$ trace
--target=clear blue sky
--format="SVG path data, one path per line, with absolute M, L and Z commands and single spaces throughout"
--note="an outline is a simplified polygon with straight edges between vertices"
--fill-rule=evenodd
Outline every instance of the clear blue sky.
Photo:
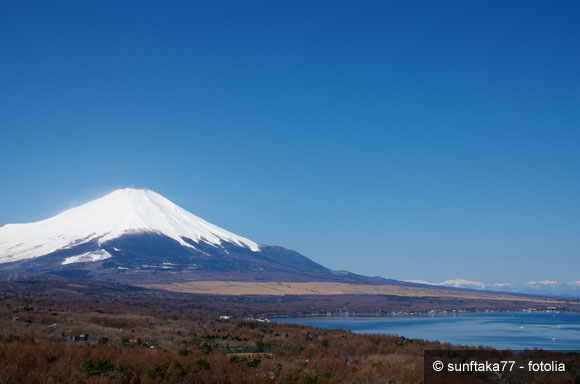
M 539 280 L 580 280 L 580 22 L 580 3 L 573 1 L 404 1 L 400 2 L 272 1 L 127 2 L 77 1 L 7 1 L 0 3 L 0 224 L 39 220 L 123 186 L 151 188 L 207 220 L 259 242 L 290 247 L 331 268 L 401 279 L 437 281 L 457 277 L 488 282 Z

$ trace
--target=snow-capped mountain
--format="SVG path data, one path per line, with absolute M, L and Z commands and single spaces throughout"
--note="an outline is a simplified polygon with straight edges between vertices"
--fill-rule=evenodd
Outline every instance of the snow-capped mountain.
M 482 290 L 532 294 L 547 295 L 556 295 L 580 297 L 580 281 L 566 282 L 561 282 L 550 280 L 532 281 L 521 283 L 493 283 L 489 284 L 477 281 L 472 281 L 461 279 L 447 280 L 440 283 L 433 283 L 422 280 L 405 280 L 405 282 L 429 285 Z
M 514 288 L 521 292 L 535 294 L 539 294 L 558 295 L 580 297 L 580 281 L 564 282 L 549 280 L 542 280 L 540 281 L 530 281 L 519 285 L 515 285 Z
M 353 274 L 334 272 L 293 251 L 280 247 L 263 245 L 225 230 L 202 219 L 180 207 L 153 191 L 127 188 L 114 191 L 105 196 L 42 221 L 25 224 L 10 224 L 0 227 L 0 270 L 49 273 L 80 277 L 97 277 L 103 279 L 130 282 L 166 282 L 200 280 L 211 280 L 310 281 L 315 280 L 340 281 L 365 281 L 373 279 Z
M 211 244 L 218 245 L 222 242 L 230 242 L 250 249 L 255 252 L 259 252 L 259 246 L 254 242 L 220 228 L 200 218 L 178 206 L 162 196 L 152 191 L 126 188 L 117 190 L 103 197 L 78 207 L 67 210 L 56 216 L 42 221 L 26 224 L 10 224 L 0 227 L 0 263 L 12 262 L 46 255 L 61 249 L 88 242 L 95 241 L 100 245 L 128 234 L 145 233 L 161 234 L 176 241 L 183 246 L 194 248 L 196 247 L 182 238 L 190 239 L 195 243 L 202 241 Z M 102 254 L 93 256 L 101 260 L 110 256 Z

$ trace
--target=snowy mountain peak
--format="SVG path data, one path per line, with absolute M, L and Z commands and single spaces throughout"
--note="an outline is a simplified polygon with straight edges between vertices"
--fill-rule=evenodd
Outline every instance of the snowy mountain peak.
M 208 222 L 187 211 L 155 192 L 145 189 L 126 188 L 113 191 L 105 196 L 80 206 L 67 210 L 56 216 L 42 221 L 25 224 L 10 224 L 0 227 L 0 263 L 22 260 L 37 257 L 91 241 L 96 241 L 100 244 L 127 234 L 144 233 L 152 233 L 164 235 L 187 247 L 196 247 L 183 239 L 189 239 L 196 243 L 202 241 L 218 246 L 223 242 L 230 242 L 257 252 L 261 249 L 257 243 L 227 231 Z

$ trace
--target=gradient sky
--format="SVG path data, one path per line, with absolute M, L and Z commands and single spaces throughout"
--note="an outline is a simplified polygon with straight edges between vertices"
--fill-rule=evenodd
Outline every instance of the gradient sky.
M 580 280 L 580 3 L 575 1 L 443 1 L 431 2 L 249 1 L 151 2 L 77 1 L 0 2 L 0 224 L 40 220 L 121 187 L 150 188 L 209 221 L 258 242 L 290 247 L 329 267 L 391 278 L 436 281 L 459 278 L 489 282 L 516 282 L 545 279 L 565 281 Z

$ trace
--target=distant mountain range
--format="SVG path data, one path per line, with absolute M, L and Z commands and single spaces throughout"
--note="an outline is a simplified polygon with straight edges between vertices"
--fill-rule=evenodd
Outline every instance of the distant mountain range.
M 263 245 L 225 230 L 202 219 L 178 206 L 154 191 L 128 188 L 117 190 L 103 197 L 42 221 L 25 224 L 10 224 L 0 227 L 0 271 L 13 271 L 33 273 L 48 273 L 71 277 L 83 277 L 134 284 L 166 284 L 204 280 L 233 281 L 320 281 L 370 284 L 389 283 L 386 279 L 368 277 L 329 269 L 294 251 L 277 246 Z
M 404 280 L 407 282 L 412 283 L 429 285 L 482 290 L 532 294 L 539 295 L 563 296 L 580 297 L 580 281 L 566 282 L 561 282 L 549 280 L 536 281 L 532 281 L 521 283 L 493 283 L 489 284 L 477 281 L 473 281 L 461 279 L 447 280 L 440 283 L 432 283 L 422 280 Z

